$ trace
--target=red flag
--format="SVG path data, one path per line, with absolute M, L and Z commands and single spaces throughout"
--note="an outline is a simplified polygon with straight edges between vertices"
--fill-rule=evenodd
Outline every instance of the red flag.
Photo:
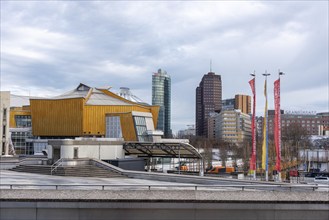
M 280 101 L 280 78 L 274 82 L 274 101 L 275 109 L 274 128 L 274 137 L 276 153 L 276 169 L 279 173 L 281 170 L 281 120 Z
M 252 132 L 252 151 L 250 161 L 250 170 L 255 170 L 256 173 L 256 136 L 255 115 L 256 100 L 255 83 L 255 78 L 253 78 L 253 79 L 249 81 L 253 95 L 253 107 L 252 122 L 251 126 Z

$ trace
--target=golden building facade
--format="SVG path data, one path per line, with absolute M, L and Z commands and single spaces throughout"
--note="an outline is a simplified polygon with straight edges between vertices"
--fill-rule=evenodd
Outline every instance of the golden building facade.
M 158 116 L 159 106 L 152 106 L 145 104 L 136 103 L 123 98 L 111 92 L 107 89 L 97 88 L 91 88 L 81 83 L 76 89 L 59 96 L 47 99 L 30 99 L 30 105 L 32 120 L 32 131 L 34 136 L 53 137 L 108 137 L 107 132 L 107 117 L 112 117 L 121 124 L 114 129 L 121 129 L 122 138 L 127 141 L 138 141 L 137 136 L 137 132 L 134 119 L 139 114 L 148 114 L 153 120 L 155 127 Z M 144 130 L 149 129 L 145 126 Z

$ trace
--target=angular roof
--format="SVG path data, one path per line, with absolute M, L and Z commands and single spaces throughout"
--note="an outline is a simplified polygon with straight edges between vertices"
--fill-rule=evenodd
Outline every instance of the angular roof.
M 149 104 L 139 103 L 135 103 L 134 101 L 126 99 L 108 90 L 112 87 L 102 88 L 92 88 L 84 84 L 80 83 L 78 87 L 61 95 L 49 98 L 40 98 L 41 99 L 56 100 L 69 99 L 82 98 L 86 100 L 85 104 L 88 105 L 136 105 L 136 104 L 145 106 Z
M 49 99 L 55 100 L 64 99 L 81 98 L 86 98 L 89 92 L 92 88 L 81 83 L 80 83 L 78 87 L 75 89 L 67 92 L 61 95 L 50 98 Z
M 108 95 L 97 89 L 92 89 L 91 94 L 88 99 L 86 103 L 86 105 L 132 105 L 132 104 L 114 97 Z

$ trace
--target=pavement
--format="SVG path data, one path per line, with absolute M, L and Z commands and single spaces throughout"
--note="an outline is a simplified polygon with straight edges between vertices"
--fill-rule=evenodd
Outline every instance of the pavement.
M 119 177 L 120 178 L 107 178 L 85 177 L 56 176 L 45 175 L 29 173 L 18 172 L 6 170 L 0 170 L 0 185 L 16 184 L 35 185 L 70 185 L 122 185 L 122 186 L 126 185 L 130 187 L 133 185 L 139 186 L 140 185 L 165 185 L 163 186 L 170 185 L 179 185 L 183 186 L 190 185 L 192 184 L 180 183 L 175 183 L 160 181 L 140 179 Z M 78 189 L 87 189 L 94 188 L 96 187 L 79 186 Z M 0 188 L 7 188 L 9 187 L 0 186 Z M 47 187 L 50 188 L 55 188 L 53 187 Z
M 241 186 L 230 186 L 230 182 L 226 182 L 226 186 L 218 187 L 212 185 L 202 184 L 171 182 L 147 179 L 129 178 L 124 177 L 112 178 L 81 177 L 61 176 L 54 176 L 19 172 L 4 170 L 0 170 L 0 189 L 9 189 L 11 184 L 12 185 L 20 184 L 25 186 L 13 186 L 14 189 L 24 188 L 25 189 L 55 189 L 57 184 L 58 189 L 75 190 L 97 190 L 102 189 L 103 185 L 108 190 L 149 190 L 150 186 L 154 190 L 195 190 L 196 185 L 198 191 L 202 190 L 221 191 L 264 191 L 264 188 L 257 188 L 257 186 L 252 188 L 246 186 L 243 190 Z M 329 185 L 319 185 L 319 188 L 315 191 L 329 192 Z M 300 187 L 308 186 L 305 184 Z M 258 184 L 265 184 L 261 182 Z M 267 190 L 271 190 L 268 187 Z

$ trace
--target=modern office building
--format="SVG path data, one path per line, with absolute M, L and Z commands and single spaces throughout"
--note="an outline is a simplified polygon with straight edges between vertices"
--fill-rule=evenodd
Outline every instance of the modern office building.
M 222 102 L 222 110 L 234 110 L 235 108 L 235 98 L 231 98 L 229 99 L 223 99 Z
M 209 117 L 207 119 L 208 123 L 207 121 L 208 129 L 208 133 L 207 137 L 210 139 L 216 139 L 216 117 L 217 117 L 219 113 L 215 112 L 211 112 L 213 113 L 209 113 Z
M 247 141 L 248 143 L 251 139 L 251 116 L 242 112 L 239 110 L 224 110 L 217 114 L 216 117 L 216 139 L 223 140 L 229 142 L 234 143 L 241 146 Z
M 168 138 L 172 137 L 171 124 L 171 79 L 167 72 L 160 69 L 159 68 L 158 72 L 153 74 L 152 77 L 152 105 L 156 106 L 160 106 L 160 107 L 156 129 L 164 132 L 164 138 Z
M 244 95 L 239 94 L 235 95 L 235 98 L 230 99 L 226 99 L 222 100 L 222 109 L 225 110 L 230 110 L 237 109 L 241 110 L 241 112 L 248 114 L 252 113 L 251 112 L 251 97 L 248 95 Z
M 251 113 L 251 96 L 247 95 L 244 95 L 239 94 L 235 95 L 235 109 L 240 109 L 242 113 L 249 114 Z
M 216 112 L 220 112 L 222 108 L 222 89 L 221 76 L 217 75 L 213 72 L 209 72 L 209 73 L 204 75 L 199 85 L 196 89 L 196 136 L 203 136 L 208 137 L 208 120 L 210 113 Z

